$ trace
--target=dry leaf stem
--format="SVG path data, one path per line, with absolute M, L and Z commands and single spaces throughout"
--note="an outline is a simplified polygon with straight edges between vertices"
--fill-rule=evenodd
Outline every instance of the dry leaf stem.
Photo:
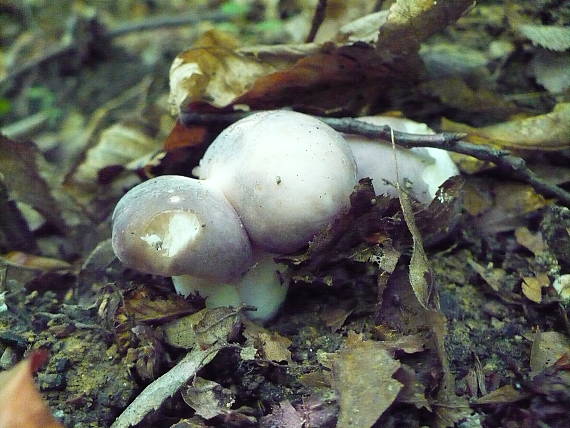
M 499 167 L 508 171 L 515 178 L 529 184 L 539 193 L 547 197 L 556 198 L 566 206 L 570 206 L 570 193 L 559 187 L 543 180 L 527 167 L 524 159 L 513 155 L 507 150 L 497 149 L 484 145 L 470 143 L 462 140 L 467 134 L 461 133 L 450 133 L 446 132 L 428 135 L 404 133 L 394 130 L 395 144 L 406 148 L 419 147 L 431 147 L 468 155 L 481 160 L 492 162 Z M 391 128 L 387 126 L 377 126 L 348 117 L 342 118 L 334 118 L 315 116 L 336 130 L 341 132 L 360 135 L 375 139 L 380 139 L 387 142 L 391 142 Z M 218 114 L 208 113 L 191 113 L 185 112 L 181 114 L 181 122 L 187 126 L 194 124 L 227 124 L 232 123 L 254 112 L 242 112 Z
M 319 0 L 314 13 L 311 25 L 310 31 L 306 39 L 306 42 L 309 43 L 313 42 L 320 27 L 326 16 L 327 0 Z

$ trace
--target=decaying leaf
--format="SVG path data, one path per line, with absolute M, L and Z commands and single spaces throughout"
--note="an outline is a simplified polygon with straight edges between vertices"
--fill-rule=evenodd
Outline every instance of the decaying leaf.
M 38 256 L 17 251 L 12 251 L 0 257 L 4 261 L 16 266 L 48 272 L 53 271 L 61 271 L 68 270 L 72 267 L 67 261 L 51 258 Z
M 525 399 L 529 397 L 529 394 L 523 392 L 515 389 L 512 385 L 504 385 L 496 390 L 489 393 L 475 400 L 473 404 L 493 404 L 514 403 Z
M 291 340 L 274 331 L 268 330 L 250 321 L 244 321 L 245 329 L 243 333 L 247 340 L 246 343 L 256 348 L 261 358 L 271 361 L 280 362 L 285 361 L 292 364 L 291 355 L 289 348 L 292 344 Z
M 570 354 L 570 339 L 566 336 L 560 333 L 553 331 L 541 332 L 535 334 L 531 352 L 530 365 L 533 376 L 556 363 L 560 358 L 566 354 Z
M 537 82 L 546 88 L 550 92 L 554 94 L 559 94 L 566 90 L 570 87 L 570 52 L 561 53 L 557 52 L 539 51 L 532 60 L 531 65 L 533 71 Z
M 387 21 L 381 26 L 376 48 L 381 56 L 389 55 L 402 56 L 419 50 L 420 43 L 436 32 L 458 19 L 473 4 L 472 0 L 459 0 L 452 2 L 435 2 L 427 0 L 398 0 L 390 7 Z
M 203 347 L 208 346 L 218 341 L 226 341 L 229 336 L 233 333 L 239 323 L 239 309 L 228 307 L 219 307 L 221 308 L 204 309 L 191 315 L 180 318 L 164 325 L 164 330 L 167 343 L 174 346 L 189 349 L 197 345 Z
M 0 373 L 0 427 L 11 428 L 23 427 L 30 428 L 63 428 L 63 425 L 54 419 L 50 411 L 37 390 L 32 377 L 33 373 L 39 369 L 47 359 L 47 351 L 34 351 L 29 357 L 6 372 Z
M 536 303 L 542 303 L 542 294 L 541 289 L 550 286 L 550 281 L 547 274 L 542 273 L 535 276 L 527 277 L 523 277 L 522 288 L 523 294 L 530 300 Z
M 412 256 L 410 261 L 409 270 L 409 277 L 412 288 L 421 306 L 426 309 L 439 306 L 437 292 L 434 288 L 435 287 L 433 275 L 430 264 L 423 246 L 423 239 L 416 223 L 408 196 L 399 189 L 400 202 L 404 218 L 412 236 L 413 240 Z
M 141 422 L 145 416 L 154 410 L 158 409 L 166 399 L 174 395 L 182 386 L 186 382 L 195 376 L 197 372 L 211 361 L 224 346 L 217 344 L 206 349 L 201 349 L 197 346 L 183 358 L 176 366 L 146 387 L 142 392 L 121 414 L 110 427 L 113 428 L 128 428 Z
M 570 49 L 570 28 L 566 27 L 551 25 L 542 25 L 525 23 L 523 24 L 516 25 L 516 29 L 524 36 L 532 41 L 536 45 L 555 51 L 562 51 Z
M 469 134 L 467 140 L 477 143 L 483 142 L 488 144 L 492 144 L 507 148 L 525 150 L 559 150 L 570 147 L 570 103 L 558 103 L 550 113 L 514 120 L 478 128 L 450 121 L 445 118 L 442 122 L 442 128 L 447 131 L 456 132 L 465 132 Z
M 535 233 L 531 232 L 527 227 L 520 227 L 515 230 L 515 237 L 518 243 L 532 252 L 535 256 L 540 254 L 544 252 L 547 248 L 547 246 L 540 231 Z
M 230 390 L 221 386 L 217 383 L 200 377 L 196 377 L 191 384 L 182 390 L 182 397 L 186 403 L 195 410 L 196 414 L 206 419 L 210 419 L 223 414 L 229 411 L 235 401 L 235 394 Z
M 291 428 L 295 428 L 303 426 L 304 421 L 302 417 L 287 399 L 272 408 L 272 412 L 268 415 L 263 417 L 260 422 L 260 426 L 264 428 L 276 427 Z
M 345 427 L 349 426 L 368 427 L 372 426 L 383 413 L 395 400 L 403 385 L 392 377 L 400 366 L 400 362 L 394 360 L 379 342 L 365 341 L 353 333 L 347 340 L 346 348 L 336 354 L 333 364 L 333 383 L 339 395 L 338 401 L 340 408 L 338 427 Z
M 11 199 L 25 203 L 38 211 L 52 224 L 61 230 L 65 230 L 65 224 L 62 218 L 60 206 L 54 197 L 48 184 L 42 175 L 47 165 L 41 153 L 33 142 L 24 142 L 18 143 L 0 135 L 0 164 L 2 168 L 1 173 Z

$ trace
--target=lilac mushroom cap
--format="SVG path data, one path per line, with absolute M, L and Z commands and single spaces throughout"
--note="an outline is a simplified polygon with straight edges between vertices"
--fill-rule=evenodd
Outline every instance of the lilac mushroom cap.
M 349 197 L 356 183 L 356 166 L 352 152 L 343 137 L 329 126 L 310 116 L 291 111 L 280 110 L 254 114 L 233 124 L 221 133 L 209 147 L 200 163 L 198 170 L 199 177 L 210 182 L 222 191 L 239 215 L 253 243 L 266 250 L 277 253 L 287 253 L 295 251 L 306 245 L 320 229 L 349 207 Z
M 252 250 L 247 234 L 236 212 L 220 191 L 208 183 L 187 177 L 170 175 L 158 177 L 147 181 L 135 187 L 125 194 L 116 207 L 113 214 L 112 244 L 116 255 L 125 265 L 147 273 L 166 276 L 187 274 L 220 281 L 230 281 L 240 277 L 248 269 L 252 262 Z
M 386 194 L 393 197 L 397 197 L 398 193 L 395 185 L 397 181 L 396 166 L 397 165 L 400 185 L 406 189 L 419 201 L 428 205 L 434 198 L 439 187 L 449 178 L 460 173 L 448 153 L 444 150 L 433 148 L 418 148 L 408 149 L 397 147 L 395 154 L 391 144 L 377 141 L 361 136 L 347 135 L 346 138 L 354 154 L 358 167 L 358 179 L 368 177 L 372 179 L 374 188 L 377 194 Z M 395 130 L 409 133 L 424 134 L 431 134 L 435 133 L 426 125 L 407 119 L 382 116 L 370 116 L 357 119 L 379 126 L 388 125 Z

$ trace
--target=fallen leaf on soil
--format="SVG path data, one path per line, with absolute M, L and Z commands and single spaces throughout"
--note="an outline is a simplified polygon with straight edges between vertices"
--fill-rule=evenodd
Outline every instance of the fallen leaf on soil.
M 270 414 L 263 417 L 260 422 L 260 426 L 264 428 L 276 427 L 289 428 L 297 428 L 303 426 L 304 421 L 301 416 L 288 400 L 280 402 L 278 405 L 273 406 Z
M 535 335 L 531 351 L 530 361 L 531 373 L 532 375 L 536 375 L 548 367 L 552 366 L 562 357 L 566 354 L 570 354 L 570 339 L 566 336 L 560 333 L 553 331 L 548 332 L 540 332 Z
M 349 426 L 368 427 L 372 426 L 388 407 L 393 403 L 403 385 L 392 377 L 400 366 L 400 362 L 394 360 L 389 352 L 385 350 L 382 344 L 372 341 L 364 341 L 355 335 L 349 335 L 347 341 L 346 348 L 336 353 L 333 365 L 333 383 L 339 395 L 338 401 L 340 408 L 338 427 L 345 427 Z
M 230 410 L 235 401 L 235 394 L 230 390 L 221 386 L 217 383 L 200 377 L 196 377 L 191 384 L 182 390 L 182 397 L 187 404 L 200 416 L 206 419 L 210 419 L 223 414 Z
M 32 377 L 33 373 L 38 370 L 48 358 L 47 351 L 35 351 L 27 358 L 8 371 L 0 373 L 0 428 L 64 428 L 61 424 L 54 419 L 50 411 L 37 390 Z
M 244 320 L 245 329 L 243 334 L 246 338 L 246 344 L 255 347 L 258 351 L 260 357 L 267 360 L 278 362 L 285 361 L 292 364 L 291 355 L 289 348 L 292 344 L 291 340 L 274 331 L 268 330 L 248 320 Z
M 472 127 L 464 124 L 456 123 L 444 118 L 442 122 L 442 130 L 456 132 L 465 132 L 469 134 L 466 139 L 475 143 L 484 143 L 512 149 L 531 150 L 560 150 L 570 147 L 570 103 L 558 103 L 550 113 L 526 118 L 518 119 L 479 128 Z
M 146 387 L 112 424 L 110 428 L 128 428 L 141 422 L 145 416 L 154 410 L 158 409 L 166 399 L 174 395 L 182 386 L 186 382 L 190 379 L 196 376 L 197 372 L 210 362 L 225 345 L 217 344 L 204 350 L 197 347 L 188 353 L 176 366 Z
M 0 257 L 0 258 L 11 264 L 18 266 L 47 272 L 54 271 L 69 270 L 72 266 L 67 262 L 62 260 L 51 258 L 38 256 L 17 251 L 12 251 Z
M 239 309 L 228 307 L 222 307 L 210 309 L 206 308 L 188 316 L 178 319 L 167 324 L 163 327 L 167 343 L 174 346 L 188 349 L 197 345 L 203 348 L 208 346 L 218 341 L 224 342 L 234 331 L 239 323 Z
M 514 403 L 525 399 L 529 397 L 529 394 L 523 392 L 515 389 L 512 385 L 504 385 L 496 390 L 489 393 L 473 401 L 474 404 L 495 404 Z
M 550 286 L 550 281 L 547 274 L 542 273 L 532 277 L 523 277 L 522 290 L 524 295 L 530 300 L 536 303 L 542 303 L 542 288 Z
M 540 231 L 535 233 L 531 232 L 527 227 L 520 227 L 515 230 L 515 237 L 518 243 L 532 252 L 535 256 L 539 254 L 544 252 L 547 248 L 546 244 Z
M 418 408 L 425 408 L 431 411 L 431 408 L 427 399 L 426 400 L 425 391 L 426 387 L 422 384 L 414 370 L 410 367 L 403 364 L 397 372 L 393 375 L 395 379 L 402 383 L 403 387 L 399 393 L 396 401 L 415 405 Z
M 163 145 L 165 151 L 170 151 L 185 147 L 193 147 L 205 143 L 208 132 L 207 131 L 207 127 L 202 125 L 196 125 L 189 127 L 182 125 L 179 120 L 177 120 L 172 130 L 166 139 Z
M 42 175 L 47 164 L 41 153 L 33 142 L 15 142 L 5 137 L 0 134 L 0 165 L 4 181 L 12 200 L 23 202 L 37 210 L 53 225 L 64 231 L 65 226 L 61 216 L 60 207 L 54 198 L 48 184 Z

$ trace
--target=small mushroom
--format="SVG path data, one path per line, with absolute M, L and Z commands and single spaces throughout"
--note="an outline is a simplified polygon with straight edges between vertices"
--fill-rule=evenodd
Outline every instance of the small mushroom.
M 313 117 L 292 111 L 279 110 L 254 114 L 233 124 L 222 132 L 207 150 L 197 169 L 200 178 L 208 181 L 221 190 L 237 212 L 254 244 L 270 252 L 287 253 L 295 251 L 307 244 L 321 228 L 349 207 L 349 197 L 356 183 L 356 165 L 350 148 L 342 136 L 327 125 Z
M 408 149 L 396 147 L 395 154 L 391 144 L 380 142 L 360 136 L 347 135 L 346 138 L 352 150 L 358 166 L 358 179 L 368 177 L 372 179 L 376 194 L 386 194 L 396 198 L 398 194 L 395 185 L 399 176 L 400 185 L 419 201 L 428 205 L 434 198 L 439 187 L 449 178 L 459 173 L 457 168 L 446 151 L 434 148 L 416 148 Z M 424 124 L 418 123 L 407 119 L 382 116 L 359 117 L 358 119 L 378 126 L 387 125 L 398 131 L 421 134 L 433 134 L 433 131 Z
M 251 266 L 252 256 L 251 245 L 244 228 L 234 209 L 218 189 L 206 182 L 182 176 L 166 175 L 149 180 L 135 187 L 125 194 L 116 207 L 113 214 L 112 244 L 116 255 L 125 265 L 147 273 L 166 276 L 188 274 L 202 278 L 220 281 L 232 281 L 241 276 Z

